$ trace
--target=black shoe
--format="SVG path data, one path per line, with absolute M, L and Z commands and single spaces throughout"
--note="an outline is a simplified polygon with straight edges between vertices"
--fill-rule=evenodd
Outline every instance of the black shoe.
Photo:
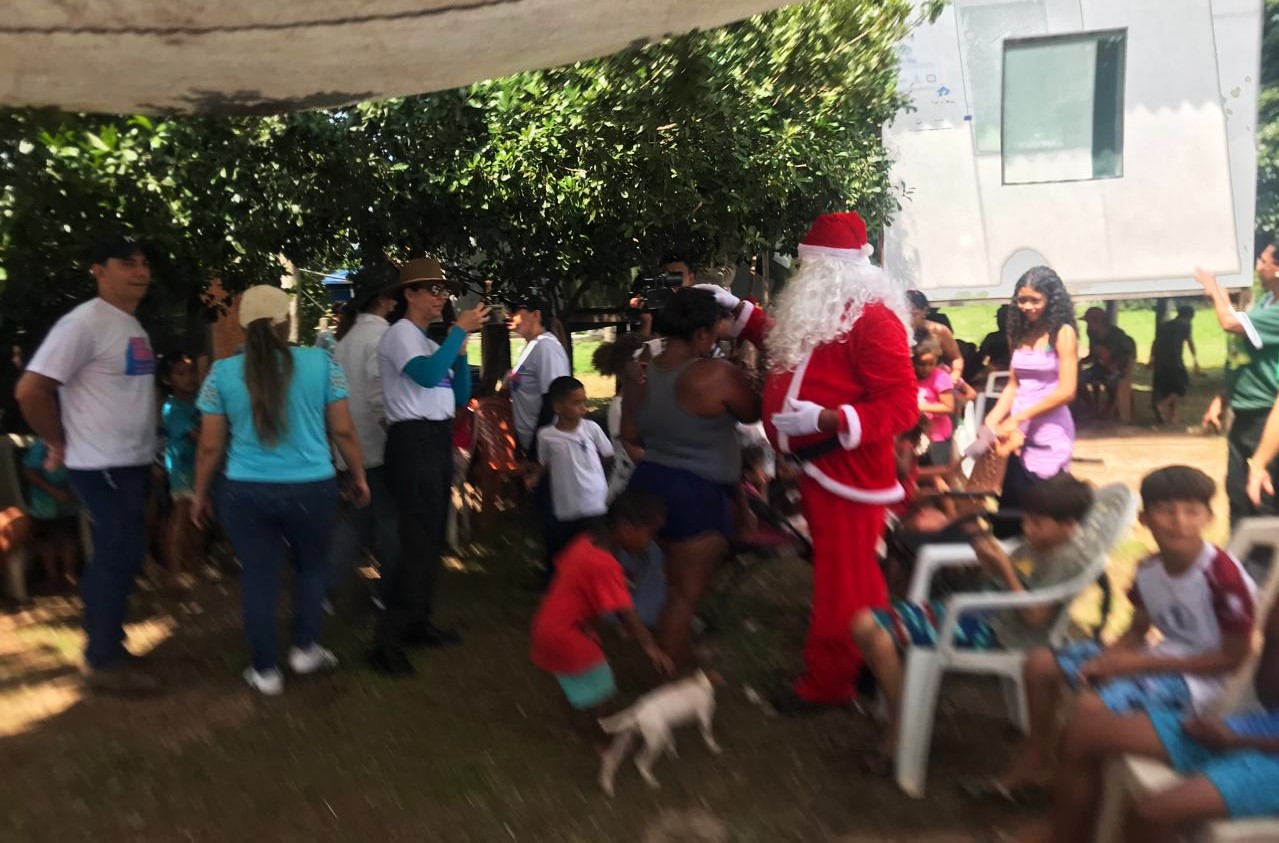
M 415 674 L 416 670 L 402 649 L 394 648 L 378 647 L 369 651 L 366 658 L 369 665 L 375 672 L 388 677 L 402 677 Z
M 846 708 L 848 704 L 815 702 L 805 699 L 796 692 L 792 686 L 787 685 L 780 688 L 770 695 L 769 701 L 777 713 L 782 716 L 802 716 L 816 714 L 831 710 Z
M 410 630 L 403 638 L 403 645 L 411 648 L 420 647 L 439 648 L 459 645 L 462 641 L 461 635 L 454 630 L 439 628 L 432 624 L 427 624 Z

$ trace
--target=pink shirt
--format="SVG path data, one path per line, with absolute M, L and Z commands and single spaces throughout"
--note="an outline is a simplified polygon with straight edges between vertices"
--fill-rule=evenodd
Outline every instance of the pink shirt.
M 921 403 L 938 403 L 942 395 L 953 392 L 954 386 L 951 374 L 938 365 L 926 378 L 918 380 L 918 393 Z M 926 413 L 929 423 L 929 439 L 933 442 L 949 441 L 953 433 L 953 422 L 950 415 L 938 413 Z

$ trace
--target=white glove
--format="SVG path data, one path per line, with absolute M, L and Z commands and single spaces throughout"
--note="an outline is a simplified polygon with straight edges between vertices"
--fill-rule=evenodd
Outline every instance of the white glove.
M 777 413 L 772 416 L 772 421 L 778 432 L 790 436 L 804 436 L 820 432 L 820 416 L 825 408 L 813 402 L 791 399 L 786 403 L 784 412 Z
M 694 285 L 694 288 L 707 291 L 714 295 L 716 302 L 722 309 L 731 311 L 737 307 L 741 301 L 738 297 L 734 295 L 728 290 L 715 284 L 705 283 Z

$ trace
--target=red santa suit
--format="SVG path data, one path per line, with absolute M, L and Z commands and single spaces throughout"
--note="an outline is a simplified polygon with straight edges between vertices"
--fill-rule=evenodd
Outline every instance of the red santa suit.
M 861 658 L 851 640 L 851 618 L 862 609 L 887 604 L 887 592 L 877 555 L 887 507 L 905 495 L 896 475 L 893 440 L 916 424 L 919 416 L 916 380 L 911 362 L 904 291 L 870 263 L 864 223 L 854 212 L 821 216 L 799 248 L 800 265 L 788 282 L 769 326 L 758 308 L 744 306 L 737 322 L 741 338 L 764 342 L 771 364 L 763 395 L 763 420 L 774 447 L 801 460 L 803 506 L 813 542 L 814 585 L 810 625 L 804 651 L 805 671 L 794 686 L 800 697 L 812 703 L 837 704 L 853 700 Z M 832 432 L 817 431 L 817 413 L 824 408 L 838 411 L 838 428 Z

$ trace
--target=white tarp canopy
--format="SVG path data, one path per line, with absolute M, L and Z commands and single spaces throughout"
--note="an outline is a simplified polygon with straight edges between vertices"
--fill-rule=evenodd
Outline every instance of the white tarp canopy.
M 162 111 L 261 114 L 335 106 L 373 98 L 406 95 L 451 88 L 520 71 L 555 66 L 617 51 L 635 43 L 717 26 L 787 4 L 787 0 L 316 0 L 0 0 L 0 104 L 7 106 L 49 106 L 71 111 L 132 113 Z

